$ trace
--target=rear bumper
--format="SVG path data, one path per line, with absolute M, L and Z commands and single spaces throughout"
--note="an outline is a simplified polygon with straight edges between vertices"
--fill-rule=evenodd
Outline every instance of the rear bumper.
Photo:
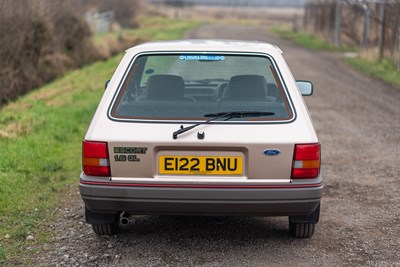
M 179 185 L 147 185 L 117 185 L 109 183 L 96 184 L 81 180 L 79 187 L 81 196 L 87 208 L 93 212 L 114 214 L 124 210 L 130 214 L 139 214 L 146 215 L 150 214 L 205 215 L 228 215 L 287 216 L 311 214 L 317 207 L 321 199 L 323 188 L 323 184 L 317 184 L 297 186 L 282 186 L 222 187 L 198 187 Z

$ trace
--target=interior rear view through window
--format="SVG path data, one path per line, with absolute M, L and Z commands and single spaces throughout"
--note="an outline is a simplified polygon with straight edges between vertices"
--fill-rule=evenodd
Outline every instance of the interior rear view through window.
M 293 117 L 293 112 L 278 71 L 271 59 L 265 55 L 231 54 L 145 54 L 137 57 L 131 65 L 118 92 L 112 105 L 111 116 L 116 119 L 165 120 L 204 120 L 208 117 L 216 117 L 216 114 L 225 112 L 258 112 L 258 115 L 229 117 L 229 122 L 236 121 L 262 122 L 269 121 L 287 121 Z

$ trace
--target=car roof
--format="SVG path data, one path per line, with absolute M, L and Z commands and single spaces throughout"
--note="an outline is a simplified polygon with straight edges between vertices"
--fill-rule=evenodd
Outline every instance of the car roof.
M 282 53 L 282 50 L 278 47 L 274 45 L 267 43 L 256 41 L 227 40 L 221 39 L 219 40 L 215 39 L 188 39 L 186 40 L 156 41 L 157 42 L 147 42 L 131 48 L 126 51 L 127 53 L 135 51 L 135 52 L 156 51 L 169 51 L 173 52 L 190 51 L 209 51 L 232 52 L 250 52 L 273 53 Z

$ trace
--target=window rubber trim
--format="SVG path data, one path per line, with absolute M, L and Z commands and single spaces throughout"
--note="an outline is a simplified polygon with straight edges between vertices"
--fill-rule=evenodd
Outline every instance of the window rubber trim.
M 227 55 L 236 55 L 259 56 L 268 58 L 272 64 L 276 73 L 277 77 L 273 76 L 275 80 L 278 79 L 286 97 L 290 109 L 288 110 L 292 115 L 292 117 L 286 120 L 253 121 L 216 121 L 211 124 L 220 124 L 227 125 L 231 124 L 236 125 L 244 125 L 281 124 L 287 124 L 296 120 L 297 114 L 290 95 L 288 91 L 287 86 L 278 67 L 273 57 L 265 53 L 242 52 L 222 51 L 154 51 L 148 52 L 141 52 L 135 55 L 131 60 L 120 81 L 112 99 L 108 107 L 107 116 L 110 120 L 115 122 L 136 123 L 166 124 L 178 124 L 187 123 L 187 124 L 199 122 L 202 120 L 171 120 L 139 119 L 131 119 L 114 117 L 112 114 L 116 106 L 118 97 L 121 93 L 122 88 L 131 71 L 133 64 L 138 57 L 145 55 L 160 55 L 165 54 L 169 55 L 186 53 L 184 54 L 197 54 L 206 52 L 209 53 L 217 53 Z

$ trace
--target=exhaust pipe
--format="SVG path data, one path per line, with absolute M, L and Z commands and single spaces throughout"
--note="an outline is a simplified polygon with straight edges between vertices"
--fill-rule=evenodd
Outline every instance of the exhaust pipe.
M 121 217 L 120 220 L 120 225 L 123 226 L 127 226 L 130 222 L 129 218 L 127 217 Z
M 121 213 L 119 222 L 120 226 L 124 227 L 128 225 L 129 225 L 130 221 L 129 217 L 126 216 L 128 215 L 124 212 L 122 213 Z

